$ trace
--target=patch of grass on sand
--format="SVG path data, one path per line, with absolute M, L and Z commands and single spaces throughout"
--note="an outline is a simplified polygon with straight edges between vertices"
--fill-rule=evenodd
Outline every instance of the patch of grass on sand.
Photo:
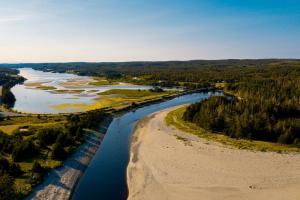
M 123 98 L 119 97 L 113 97 L 109 98 L 104 98 L 95 100 L 94 102 L 89 104 L 87 103 L 69 104 L 68 103 L 60 104 L 52 106 L 54 109 L 63 111 L 64 110 L 84 111 L 98 109 L 106 107 L 110 107 L 119 105 L 120 104 L 126 103 Z
M 43 85 L 41 84 L 50 83 L 48 82 L 25 82 L 24 85 L 28 87 L 37 87 Z
M 183 120 L 182 117 L 186 107 L 181 107 L 168 113 L 165 119 L 166 124 L 173 126 L 180 130 L 199 136 L 199 137 L 218 142 L 222 144 L 231 146 L 239 149 L 243 149 L 263 151 L 271 151 L 280 153 L 287 152 L 299 152 L 300 148 L 290 145 L 284 145 L 275 143 L 259 141 L 253 141 L 242 139 L 234 139 L 222 134 L 212 133 L 192 123 Z
M 33 88 L 33 89 L 48 90 L 54 90 L 57 88 L 53 86 L 42 85 L 50 82 L 30 82 L 28 83 L 23 84 L 27 87 Z
M 176 139 L 181 141 L 186 142 L 188 141 L 188 139 L 178 135 L 176 135 Z
M 53 86 L 48 86 L 42 85 L 37 87 L 36 88 L 36 89 L 45 90 L 54 90 L 57 88 Z
M 0 130 L 9 135 L 12 135 L 15 131 L 19 129 L 20 125 L 3 125 L 5 126 L 0 126 Z
M 61 94 L 79 94 L 85 91 L 86 90 L 64 90 L 60 89 L 62 90 L 56 90 L 52 91 L 52 93 Z
M 106 79 L 102 78 L 94 78 L 94 81 L 87 83 L 90 85 L 97 86 L 110 85 L 117 84 L 116 82 L 112 82 Z

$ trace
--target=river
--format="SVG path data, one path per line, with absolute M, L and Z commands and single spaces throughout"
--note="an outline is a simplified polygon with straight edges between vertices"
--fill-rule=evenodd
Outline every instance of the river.
M 174 99 L 159 103 L 140 108 L 134 111 L 129 112 L 113 120 L 108 129 L 105 137 L 101 145 L 86 171 L 80 180 L 75 190 L 72 198 L 73 200 L 90 199 L 117 200 L 122 200 L 127 198 L 126 170 L 129 159 L 130 144 L 131 136 L 135 126 L 139 120 L 152 113 L 171 107 L 179 105 L 193 103 L 204 99 L 214 95 L 223 95 L 219 92 L 204 92 L 202 93 L 197 93 L 181 96 Z

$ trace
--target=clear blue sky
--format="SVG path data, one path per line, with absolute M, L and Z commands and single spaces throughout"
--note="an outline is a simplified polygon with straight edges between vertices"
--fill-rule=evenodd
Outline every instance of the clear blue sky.
M 300 58 L 300 0 L 294 0 L 79 0 L 2 0 L 0 4 L 0 62 L 44 62 L 67 61 L 117 61 L 140 60 L 179 60 L 202 59 L 243 58 Z

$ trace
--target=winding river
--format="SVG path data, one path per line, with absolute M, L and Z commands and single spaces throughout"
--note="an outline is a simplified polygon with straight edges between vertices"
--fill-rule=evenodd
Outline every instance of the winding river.
M 167 101 L 146 106 L 127 113 L 113 120 L 109 127 L 102 143 L 92 161 L 79 181 L 72 196 L 74 200 L 89 199 L 109 199 L 113 200 L 126 199 L 127 195 L 126 170 L 129 159 L 130 144 L 131 136 L 135 126 L 139 120 L 150 114 L 170 107 L 197 102 L 213 95 L 224 95 L 219 92 L 203 92 L 201 93 L 188 94 Z M 81 111 L 69 109 L 63 111 L 55 109 L 55 105 L 60 104 L 72 104 L 76 103 L 89 104 L 95 101 L 98 93 L 111 89 L 149 89 L 151 86 L 140 86 L 127 84 L 123 84 L 103 86 L 94 86 L 89 84 L 93 79 L 90 77 L 81 77 L 76 75 L 63 73 L 43 72 L 28 68 L 22 68 L 19 73 L 28 80 L 22 85 L 17 85 L 11 89 L 16 98 L 14 109 L 21 112 L 42 113 L 53 113 Z
M 204 92 L 202 93 L 197 93 L 181 96 L 174 99 L 159 103 L 140 108 L 134 111 L 129 112 L 113 120 L 108 129 L 105 137 L 101 145 L 86 171 L 80 180 L 71 199 L 77 200 L 86 199 L 98 199 L 119 200 L 127 198 L 126 170 L 129 159 L 130 144 L 131 136 L 135 126 L 139 120 L 152 113 L 171 107 L 179 105 L 193 103 L 204 99 L 214 95 L 223 95 L 219 92 Z

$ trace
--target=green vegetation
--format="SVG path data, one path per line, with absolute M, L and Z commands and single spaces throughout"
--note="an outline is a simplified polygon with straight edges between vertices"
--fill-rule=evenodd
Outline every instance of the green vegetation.
M 258 70 L 254 68 L 253 72 L 245 75 L 238 80 L 224 84 L 225 91 L 233 96 L 232 98 L 222 97 L 212 97 L 207 100 L 194 104 L 188 107 L 184 115 L 184 120 L 191 122 L 207 130 L 217 133 L 221 133 L 234 138 L 243 138 L 247 139 L 274 142 L 284 144 L 291 144 L 300 147 L 300 66 L 296 65 L 284 68 L 276 65 L 273 67 Z
M 13 107 L 14 104 L 16 99 L 15 98 L 13 94 L 10 90 L 14 85 L 24 82 L 26 80 L 22 77 L 17 75 L 19 71 L 18 70 L 2 67 L 0 67 L 0 85 L 2 88 L 2 90 L 0 96 L 1 97 L 0 104 L 4 104 L 6 108 L 7 107 Z
M 55 90 L 56 88 L 52 86 L 41 85 L 41 86 L 36 87 L 36 89 L 45 90 Z
M 193 89 L 215 87 L 223 89 L 229 97 L 212 97 L 202 102 L 170 112 L 166 118 L 166 122 L 180 129 L 194 134 L 204 138 L 243 149 L 283 152 L 290 151 L 300 151 L 300 60 L 265 59 L 263 60 L 198 60 L 194 61 L 146 62 L 100 63 L 54 63 L 11 65 L 5 65 L 12 67 L 31 67 L 38 70 L 72 73 L 96 77 L 97 81 L 89 84 L 96 85 L 104 85 L 119 82 L 128 82 L 136 84 L 146 84 L 155 86 L 155 90 L 112 90 L 100 93 L 93 104 L 68 104 L 56 105 L 56 109 L 92 110 L 102 108 L 122 109 L 138 105 L 145 102 L 161 99 L 173 93 L 173 91 L 162 91 L 156 86 L 171 87 L 181 87 L 187 89 Z M 44 173 L 51 168 L 59 166 L 66 157 L 82 142 L 84 137 L 83 130 L 98 125 L 106 114 L 99 111 L 92 111 L 81 115 L 44 115 L 21 116 L 1 119 L 0 128 L 4 133 L 0 132 L 0 196 L 10 195 L 12 200 L 28 193 L 34 185 L 42 181 Z M 14 85 L 25 80 L 15 74 L 19 71 L 12 69 L 0 68 L 0 85 L 4 86 L 2 98 L 3 103 L 12 106 L 15 100 L 9 89 Z M 177 136 L 178 140 L 185 142 L 184 138 Z M 72 91 L 57 91 L 62 93 Z
M 108 85 L 112 85 L 116 84 L 116 82 L 110 81 L 106 79 L 104 78 L 106 77 L 95 77 L 94 80 L 96 81 L 90 82 L 89 81 L 89 85 L 100 86 Z
M 198 126 L 195 124 L 184 120 L 183 117 L 187 107 L 181 107 L 168 113 L 165 119 L 166 124 L 173 126 L 181 130 L 198 136 L 205 139 L 218 142 L 225 145 L 231 146 L 235 148 L 253 150 L 264 151 L 285 152 L 289 152 L 300 151 L 300 149 L 292 145 L 287 145 L 268 142 L 242 139 L 237 139 L 221 134 L 215 134 Z
M 131 82 L 137 84 L 147 84 L 165 86 L 181 86 L 192 89 L 210 86 L 214 86 L 217 83 L 224 82 L 231 83 L 238 82 L 243 79 L 255 75 L 263 78 L 266 74 L 272 75 L 271 74 L 284 76 L 286 71 L 299 71 L 300 60 L 276 59 L 246 60 L 206 60 L 184 61 L 150 62 L 130 62 L 108 63 L 48 63 L 36 64 L 8 65 L 14 67 L 31 67 L 42 71 L 69 72 L 81 75 L 86 75 L 95 77 L 104 78 L 109 81 L 116 81 Z
M 82 103 L 74 104 L 61 104 L 53 106 L 54 109 L 60 110 L 63 112 L 64 110 L 85 111 L 98 109 L 105 108 L 110 108 L 119 109 L 120 107 L 124 107 L 143 102 L 162 98 L 169 95 L 176 93 L 176 91 L 169 91 L 171 90 L 163 91 L 158 88 L 154 88 L 150 90 L 138 90 L 114 89 L 103 92 L 98 94 L 98 98 L 96 98 L 94 102 L 89 104 Z
M 74 90 L 63 90 L 62 89 L 58 90 L 51 91 L 52 93 L 63 94 L 79 94 L 85 91 L 86 90 L 78 90 L 80 89 Z
M 112 89 L 107 91 L 99 93 L 101 95 L 116 95 L 121 96 L 125 98 L 145 98 L 151 96 L 160 96 L 168 94 L 171 94 L 175 92 L 173 91 L 163 91 L 161 90 L 157 91 L 153 89 L 154 90 L 136 90 L 116 89 Z
M 109 115 L 101 110 L 96 110 L 80 114 L 58 115 L 39 115 L 17 116 L 3 119 L 0 123 L 0 127 L 11 126 L 17 126 L 13 132 L 8 134 L 0 131 L 0 184 L 5 183 L 7 184 L 3 191 L 3 195 L 11 195 L 16 199 L 20 199 L 29 193 L 34 186 L 42 182 L 45 174 L 51 169 L 60 166 L 67 157 L 74 152 L 77 147 L 83 142 L 86 134 L 85 129 L 96 129 L 102 121 Z M 0 191 L 2 192 L 2 186 Z

